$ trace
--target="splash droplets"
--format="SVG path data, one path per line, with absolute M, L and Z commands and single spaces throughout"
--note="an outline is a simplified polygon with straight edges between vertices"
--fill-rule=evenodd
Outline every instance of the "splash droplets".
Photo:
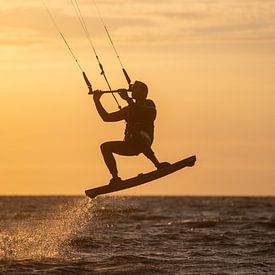
M 29 219 L 11 226 L 11 228 L 0 231 L 0 258 L 11 259 L 29 259 L 52 258 L 64 257 L 64 253 L 65 255 L 71 239 L 75 234 L 79 234 L 87 225 L 93 216 L 93 202 L 87 199 L 82 198 L 75 201 L 71 201 L 60 205 L 58 210 L 53 212 L 47 216 L 40 219 Z

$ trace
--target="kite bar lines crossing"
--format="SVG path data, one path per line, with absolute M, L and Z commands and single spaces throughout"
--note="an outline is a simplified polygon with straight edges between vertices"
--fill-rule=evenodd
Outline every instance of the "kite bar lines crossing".
M 117 50 L 109 32 L 102 15 L 97 4 L 95 0 L 93 0 L 94 5 L 97 11 L 99 17 L 107 35 L 110 42 L 118 60 L 124 75 L 129 86 L 130 84 L 131 86 L 131 80 L 122 62 Z
M 93 42 L 85 20 L 81 11 L 80 6 L 77 0 L 70 0 L 71 4 L 72 5 L 79 22 L 88 41 L 92 51 L 95 56 L 100 69 L 100 73 L 103 77 L 119 109 L 122 109 L 115 95 L 113 94 L 111 86 L 109 81 L 104 70 L 103 64 L 101 63 L 100 59 Z M 74 60 L 77 64 L 83 75 L 85 82 L 88 86 L 90 93 L 92 90 L 92 86 L 85 72 L 79 62 L 76 56 L 64 35 L 58 26 L 52 13 L 48 7 L 45 0 L 42 0 L 42 2 L 57 31 L 66 45 L 70 53 Z M 130 88 L 131 82 L 130 78 L 128 75 L 122 63 L 114 44 L 109 32 L 104 22 L 101 14 L 97 5 L 95 1 L 93 1 L 105 30 L 111 44 L 115 52 L 121 66 L 124 75 Z
M 75 11 L 77 17 L 83 30 L 86 37 L 93 52 L 96 58 L 99 65 L 101 75 L 103 75 L 107 84 L 109 89 L 111 90 L 111 87 L 105 73 L 103 66 L 100 61 L 96 50 L 92 41 L 91 36 L 88 29 L 85 21 L 79 6 L 77 0 L 71 0 L 71 3 Z

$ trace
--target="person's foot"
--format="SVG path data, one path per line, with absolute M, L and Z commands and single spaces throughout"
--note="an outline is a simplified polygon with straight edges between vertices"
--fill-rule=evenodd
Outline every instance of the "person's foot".
M 110 179 L 109 185 L 115 184 L 120 182 L 123 180 L 121 178 L 117 176 L 118 177 L 114 177 Z
M 168 162 L 162 162 L 157 165 L 157 169 L 161 169 L 169 167 L 171 164 Z

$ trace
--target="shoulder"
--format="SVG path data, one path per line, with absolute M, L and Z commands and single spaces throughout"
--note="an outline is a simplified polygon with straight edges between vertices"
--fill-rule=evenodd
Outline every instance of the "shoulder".
M 145 105 L 154 105 L 155 107 L 155 105 L 154 101 L 150 99 L 146 99 L 145 103 L 147 104 Z
M 153 100 L 149 99 L 146 99 L 145 104 L 147 107 L 152 108 L 156 108 L 156 106 Z

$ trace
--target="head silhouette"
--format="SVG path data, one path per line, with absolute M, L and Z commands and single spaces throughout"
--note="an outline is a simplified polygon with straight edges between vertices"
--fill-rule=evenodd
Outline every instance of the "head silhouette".
M 146 99 L 148 92 L 148 88 L 146 84 L 140 81 L 135 81 L 133 85 L 131 91 L 132 89 L 132 97 L 133 99 L 142 100 Z

